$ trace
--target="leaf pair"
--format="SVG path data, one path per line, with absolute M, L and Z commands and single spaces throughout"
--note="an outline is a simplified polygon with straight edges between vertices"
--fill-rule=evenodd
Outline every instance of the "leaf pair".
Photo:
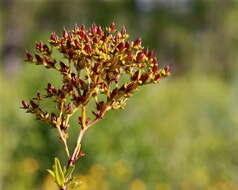
M 62 188 L 63 187 L 72 179 L 72 174 L 75 168 L 75 166 L 74 165 L 69 167 L 69 168 L 66 169 L 64 166 L 64 170 L 62 167 L 60 162 L 58 158 L 55 158 L 54 161 L 54 163 L 52 167 L 52 170 L 49 169 L 47 170 L 53 177 L 58 186 Z

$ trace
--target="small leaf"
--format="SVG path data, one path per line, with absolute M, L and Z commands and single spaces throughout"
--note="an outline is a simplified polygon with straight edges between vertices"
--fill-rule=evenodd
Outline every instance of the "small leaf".
M 65 173 L 65 177 L 67 180 L 68 181 L 71 177 L 72 173 L 74 172 L 75 166 L 74 164 L 72 167 L 71 165 Z
M 58 158 L 55 158 L 55 166 L 54 164 L 55 168 L 55 176 L 57 184 L 61 187 L 65 186 L 64 185 L 65 180 L 64 175 L 60 162 Z
M 49 169 L 47 169 L 48 173 L 51 174 L 53 178 L 55 178 L 55 174 L 54 171 L 53 171 Z

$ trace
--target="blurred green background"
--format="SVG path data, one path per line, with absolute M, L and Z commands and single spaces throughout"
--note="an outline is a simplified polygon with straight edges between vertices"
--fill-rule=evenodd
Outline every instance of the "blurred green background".
M 83 182 L 79 190 L 120 190 L 124 189 L 135 190 L 238 190 L 238 77 L 237 73 L 238 65 L 238 1 L 232 0 L 69 0 L 1 0 L 0 5 L 0 140 L 0 189 L 9 190 L 51 190 L 56 189 L 51 178 L 46 171 L 51 165 L 55 156 L 63 158 L 62 146 L 58 142 L 55 132 L 20 109 L 20 100 L 32 97 L 36 90 L 43 90 L 49 80 L 58 80 L 58 77 L 42 68 L 24 63 L 24 48 L 33 49 L 35 41 L 46 41 L 52 31 L 61 32 L 63 27 L 70 29 L 74 24 L 99 24 L 105 27 L 113 22 L 120 26 L 125 24 L 132 40 L 142 36 L 144 46 L 154 49 L 159 58 L 161 67 L 168 64 L 172 67 L 172 76 L 157 85 L 153 85 L 143 88 L 130 99 L 125 110 L 113 111 L 108 113 L 103 121 L 99 122 L 96 127 L 89 131 L 83 143 L 83 148 L 86 153 L 85 157 L 81 159 L 78 167 L 79 179 Z M 72 124 L 77 132 L 76 119 Z

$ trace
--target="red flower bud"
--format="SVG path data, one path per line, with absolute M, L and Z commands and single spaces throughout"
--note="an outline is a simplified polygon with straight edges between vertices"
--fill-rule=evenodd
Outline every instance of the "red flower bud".
M 95 36 L 93 39 L 94 44 L 95 43 L 98 43 L 99 41 L 97 37 Z
M 136 60 L 139 61 L 143 59 L 144 55 L 144 53 L 143 52 L 139 52 L 137 55 Z
M 165 66 L 164 69 L 165 73 L 167 73 L 171 70 L 170 69 L 169 65 Z
M 139 39 L 135 40 L 133 45 L 136 46 L 142 45 L 141 44 L 141 38 L 137 38 Z
M 68 114 L 72 114 L 73 112 L 73 107 L 71 103 L 69 103 L 66 107 L 66 113 Z
M 56 63 L 56 60 L 54 60 L 54 61 L 47 57 L 45 57 L 45 61 L 49 66 L 54 67 Z
M 142 82 L 143 84 L 149 77 L 150 76 L 146 73 L 144 74 L 140 77 L 140 79 Z
M 31 53 L 30 52 L 26 50 L 25 53 L 27 59 L 25 60 L 28 61 L 33 61 L 33 57 Z
M 81 44 L 80 43 L 78 40 L 74 40 L 74 43 L 77 48 L 79 48 Z
M 62 62 L 60 62 L 61 72 L 67 72 L 68 70 L 68 66 L 67 66 Z
M 149 51 L 147 47 L 144 52 L 145 56 L 147 56 L 148 58 Z
M 87 42 L 91 41 L 90 40 L 89 36 L 85 34 L 84 37 L 85 41 Z
M 51 35 L 50 39 L 54 42 L 58 41 L 59 39 L 59 37 L 55 34 L 57 33 L 52 32 Z
M 124 24 L 121 32 L 122 37 L 124 35 L 125 35 L 127 31 L 126 32 L 126 28 Z
M 64 28 L 63 35 L 64 38 L 67 39 L 69 34 L 66 28 Z
M 130 61 L 134 60 L 133 59 L 133 52 L 128 52 L 127 56 L 127 60 Z
M 22 104 L 24 109 L 28 109 L 29 107 L 29 106 L 25 100 L 22 100 Z
M 74 32 L 77 33 L 77 31 L 81 30 L 80 29 L 78 25 L 76 24 L 74 27 Z
M 120 38 L 119 35 L 116 35 L 114 38 L 115 41 L 118 42 Z
M 92 52 L 92 48 L 90 44 L 86 44 L 84 48 L 84 49 L 87 53 L 91 53 Z
M 79 124 L 82 124 L 82 117 L 80 115 L 78 119 L 79 120 Z
M 151 59 L 154 55 L 153 51 L 151 51 L 149 52 L 147 57 L 149 58 L 147 59 Z
M 81 157 L 85 156 L 85 152 L 84 152 L 80 150 L 78 157 L 80 158 Z
M 129 49 L 130 45 L 128 41 L 126 41 L 125 44 L 125 48 L 128 49 Z
M 97 33 L 98 26 L 96 24 L 92 24 L 92 25 L 90 29 L 90 33 L 93 35 Z
M 85 31 L 81 29 L 79 32 L 76 33 L 82 38 L 84 38 L 85 34 Z
M 37 92 L 36 97 L 37 100 L 42 100 L 42 98 L 43 98 L 39 92 Z
M 153 66 L 152 70 L 154 73 L 158 71 L 158 64 L 156 62 Z
M 68 40 L 70 40 L 71 41 L 73 37 L 73 33 L 72 32 L 68 32 Z
M 111 33 L 114 32 L 115 28 L 115 23 L 113 22 L 109 28 L 109 32 Z
M 133 81 L 138 80 L 139 74 L 140 73 L 139 70 L 137 70 L 132 77 L 132 79 Z
M 105 41 L 107 37 L 106 34 L 100 39 L 103 41 Z
M 157 74 L 154 79 L 155 81 L 161 78 L 161 74 Z
M 103 35 L 103 31 L 100 25 L 97 29 L 97 33 L 100 37 L 101 36 Z
M 80 29 L 84 31 L 86 30 L 86 26 L 87 25 L 83 24 Z
M 39 107 L 38 103 L 37 105 L 33 100 L 30 100 L 30 104 L 32 107 L 34 109 Z
M 125 46 L 123 42 L 122 42 L 116 47 L 120 50 L 118 51 L 122 51 L 123 50 Z
M 155 56 L 152 61 L 152 62 L 154 65 L 157 64 L 157 58 Z
M 37 54 L 35 54 L 36 59 L 38 64 L 42 64 L 43 62 L 43 57 Z
M 54 122 L 58 119 L 57 118 L 55 114 L 53 113 L 51 113 L 51 121 Z
M 38 49 L 39 51 L 43 51 L 42 50 L 44 46 L 45 45 L 41 42 L 37 42 L 36 45 L 36 49 Z

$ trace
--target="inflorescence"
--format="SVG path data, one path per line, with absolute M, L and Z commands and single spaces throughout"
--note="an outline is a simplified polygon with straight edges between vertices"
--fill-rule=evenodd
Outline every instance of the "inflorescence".
M 80 108 L 81 112 L 79 119 L 79 123 L 81 127 L 81 131 L 91 126 L 104 117 L 105 113 L 109 110 L 123 108 L 127 100 L 135 91 L 139 87 L 148 84 L 160 82 L 161 79 L 170 75 L 169 67 L 159 68 L 158 62 L 153 52 L 142 46 L 141 37 L 134 41 L 130 41 L 125 26 L 121 30 L 117 30 L 113 22 L 105 31 L 101 27 L 94 24 L 87 30 L 85 25 L 79 26 L 76 25 L 71 31 L 64 29 L 62 35 L 58 35 L 53 32 L 50 37 L 49 43 L 37 42 L 34 55 L 26 50 L 26 61 L 37 65 L 41 65 L 48 69 L 53 69 L 60 73 L 62 77 L 62 85 L 57 87 L 50 83 L 46 86 L 44 94 L 37 92 L 36 96 L 28 102 L 24 100 L 22 102 L 22 107 L 27 113 L 31 113 L 35 115 L 37 119 L 47 123 L 58 130 L 60 137 L 64 144 L 67 154 L 70 158 L 69 165 L 73 165 L 78 158 L 83 154 L 80 151 L 80 146 L 71 156 L 67 145 L 69 122 L 70 117 Z M 45 99 L 52 99 L 56 104 L 57 111 L 53 113 L 48 112 L 42 108 L 41 103 Z M 90 117 L 86 106 L 90 102 L 94 102 L 95 106 Z M 62 59 L 57 60 L 54 55 L 57 51 L 62 57 Z

